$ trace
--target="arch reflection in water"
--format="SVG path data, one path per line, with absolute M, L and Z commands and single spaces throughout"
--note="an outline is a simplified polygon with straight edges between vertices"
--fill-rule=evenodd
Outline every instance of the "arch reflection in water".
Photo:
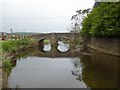
M 51 44 L 49 40 L 45 38 L 41 38 L 39 41 L 39 50 L 41 51 L 45 51 L 46 52 L 51 50 Z
M 43 51 L 50 51 L 51 49 L 51 44 L 49 43 L 50 44 L 45 44 L 43 48 Z
M 76 81 L 76 77 L 73 76 L 71 72 L 71 70 L 75 71 L 74 68 L 73 64 L 71 62 L 75 60 L 75 57 L 65 57 L 61 55 L 62 56 L 54 56 L 55 58 L 50 57 L 52 56 L 44 57 L 41 55 L 44 53 L 50 53 L 48 52 L 41 52 L 37 49 L 31 53 L 31 55 L 24 59 L 18 60 L 17 63 L 16 67 L 14 67 L 9 77 L 9 80 L 8 80 L 10 88 L 15 88 L 17 86 L 19 88 L 82 88 L 86 88 L 86 85 L 84 83 L 77 80 Z M 78 62 L 81 60 L 78 58 L 79 61 Z
M 49 39 L 43 37 L 43 39 L 42 37 L 39 41 L 39 50 L 42 51 L 50 51 L 52 47 L 53 48 L 57 48 L 58 50 L 59 51 L 61 52 L 65 52 L 69 51 L 70 47 L 68 38 L 66 41 L 66 39 L 62 39 L 62 37 L 58 39 L 61 39 L 57 41 L 52 40 L 54 41 L 50 41 Z M 64 41 L 59 41 L 62 40 Z M 64 43 L 63 44 L 63 42 L 64 42 Z
M 69 44 L 66 44 L 61 41 L 58 41 L 58 48 L 57 49 L 61 52 L 65 52 L 69 51 L 70 47 Z
M 73 50 L 68 51 L 70 52 L 65 53 L 61 53 L 55 48 L 51 48 L 53 49 L 49 52 L 44 52 L 38 51 L 40 50 L 36 48 L 36 49 L 26 52 L 23 54 L 20 55 L 28 55 L 24 58 L 18 59 L 15 66 L 10 74 L 8 82 L 10 87 L 13 88 L 14 88 L 17 86 L 21 88 L 66 88 L 84 88 L 88 87 L 92 89 L 93 88 L 118 88 L 119 86 L 119 77 L 118 66 L 120 62 L 118 57 L 108 55 L 95 52 L 94 51 L 76 52 Z

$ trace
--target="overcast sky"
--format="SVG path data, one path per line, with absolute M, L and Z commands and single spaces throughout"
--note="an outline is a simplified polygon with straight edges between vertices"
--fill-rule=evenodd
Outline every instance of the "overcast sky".
M 4 31 L 5 32 L 10 32 L 10 29 L 13 29 L 14 32 L 26 31 L 29 32 L 38 32 L 42 33 L 55 32 L 68 32 L 67 28 L 68 29 L 70 27 L 71 23 L 71 16 L 75 14 L 76 14 L 76 10 L 91 8 L 93 7 L 95 1 L 93 0 L 0 0 L 3 3 L 0 3 L 0 7 L 2 6 L 2 9 L 0 8 L 0 14 L 2 17 L 0 20 L 1 21 L 0 24 L 0 30 Z M 36 18 L 38 19 L 33 19 Z
M 94 4 L 94 0 L 2 0 L 2 17 L 5 18 L 32 18 L 49 17 L 66 17 L 71 16 L 76 13 L 75 12 L 75 11 L 81 9 L 92 8 L 93 4 Z

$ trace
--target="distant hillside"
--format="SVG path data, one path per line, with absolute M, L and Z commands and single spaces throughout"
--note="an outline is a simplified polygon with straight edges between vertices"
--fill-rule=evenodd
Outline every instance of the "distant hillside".
M 40 33 L 28 32 L 13 32 L 13 34 L 26 35 L 31 35 L 38 34 Z M 0 32 L 0 36 L 2 33 L 10 34 L 12 33 Z
M 40 33 L 28 32 L 14 32 L 14 34 L 25 35 L 29 35 L 38 34 Z

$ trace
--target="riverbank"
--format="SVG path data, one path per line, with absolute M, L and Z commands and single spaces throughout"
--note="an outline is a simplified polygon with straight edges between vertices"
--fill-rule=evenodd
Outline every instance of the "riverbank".
M 16 55 L 20 53 L 18 52 L 21 52 L 29 48 L 35 47 L 37 45 L 35 40 L 30 39 L 26 38 L 19 40 L 15 40 L 1 41 L 0 43 L 1 47 L 0 48 L 1 54 L 1 58 L 0 63 L 1 61 L 0 66 L 0 76 L 2 76 L 3 74 L 4 77 L 0 77 L 0 83 L 1 81 L 0 86 L 2 86 L 2 85 L 2 81 L 6 81 L 7 80 L 4 80 L 8 78 L 4 78 L 7 77 L 9 74 L 10 69 L 12 69 L 13 65 L 12 66 L 11 60 L 13 57 L 14 59 Z M 8 87 L 7 84 L 3 84 L 4 85 L 6 85 L 3 87 Z M 3 83 L 7 83 L 5 82 L 3 82 Z
M 90 48 L 104 53 L 117 56 L 120 56 L 120 47 L 119 49 L 120 45 L 120 39 L 118 38 L 92 38 L 88 40 L 87 41 L 87 46 Z
M 5 41 L 1 42 L 2 44 L 2 59 L 6 56 L 10 58 L 12 58 L 13 57 L 21 51 L 26 50 L 24 49 L 30 48 L 36 45 L 36 42 L 34 40 L 30 39 L 25 38 L 27 39 L 15 40 Z

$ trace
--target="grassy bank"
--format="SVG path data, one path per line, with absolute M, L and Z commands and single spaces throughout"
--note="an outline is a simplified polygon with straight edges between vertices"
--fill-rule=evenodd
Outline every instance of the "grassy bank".
M 37 42 L 31 39 L 22 39 L 20 40 L 12 40 L 4 41 L 0 41 L 0 47 L 1 45 L 0 49 L 1 53 L 2 58 L 1 56 L 2 63 L 3 65 L 2 66 L 4 70 L 5 71 L 9 73 L 8 71 L 11 71 L 8 69 L 12 69 L 11 57 L 12 58 L 16 56 L 14 55 L 16 55 L 20 52 L 24 50 L 32 47 L 35 46 L 36 43 Z
M 0 42 L 2 43 L 2 51 L 4 52 L 8 52 L 11 53 L 9 52 L 16 53 L 26 48 L 32 46 L 30 45 L 34 43 L 34 40 L 26 39 L 20 39 L 22 40 L 17 40 L 11 41 L 13 40 L 8 41 L 4 41 Z
M 1 57 L 0 62 L 1 62 L 0 65 L 0 76 L 3 76 L 1 77 L 0 78 L 0 82 L 2 83 L 0 83 L 3 88 L 9 88 L 8 83 L 8 78 L 7 78 L 11 72 L 11 71 L 14 66 L 15 65 L 11 63 L 13 62 L 12 59 L 13 58 L 17 55 L 20 53 L 18 52 L 23 52 L 25 50 L 33 47 L 37 45 L 35 40 L 30 39 L 26 38 L 19 40 L 12 40 L 0 41 L 0 59 Z

